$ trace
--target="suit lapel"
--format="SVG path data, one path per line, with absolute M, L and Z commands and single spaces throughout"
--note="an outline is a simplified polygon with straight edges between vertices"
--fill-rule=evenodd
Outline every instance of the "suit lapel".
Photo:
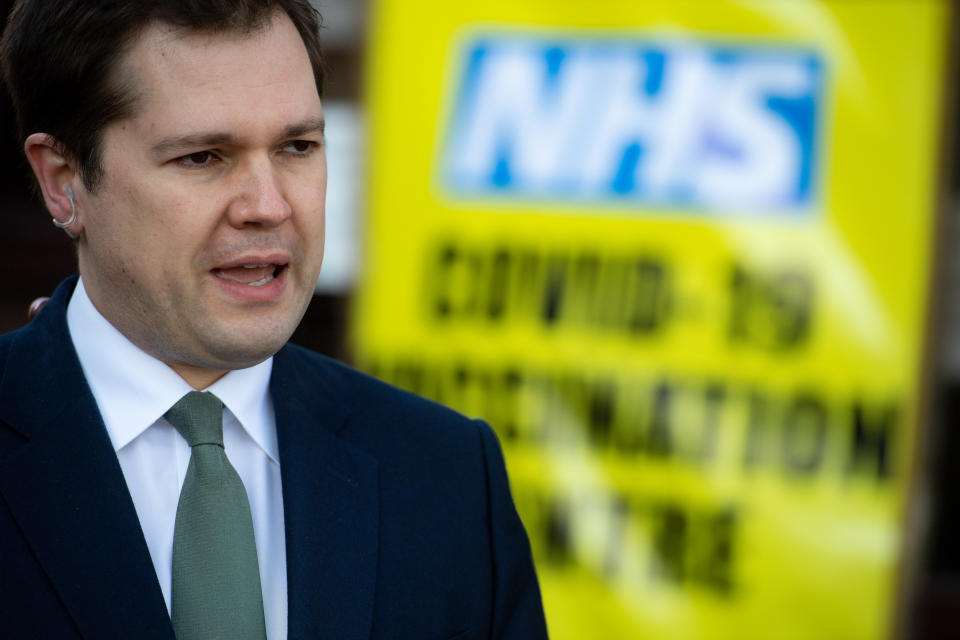
M 337 638 L 341 640 L 362 640 L 371 634 L 377 559 L 379 495 L 377 461 L 337 436 L 349 415 L 333 380 L 334 374 L 296 350 L 286 347 L 275 356 L 271 388 L 276 413 L 283 491 L 288 581 L 289 638 Z
M 74 278 L 61 285 L 46 308 L 13 341 L 0 387 L 0 420 L 20 434 L 23 443 L 2 454 L 6 457 L 0 469 L 0 493 L 83 637 L 173 638 L 173 633 L 146 544 L 115 453 L 76 356 L 66 327 L 65 309 L 75 283 Z

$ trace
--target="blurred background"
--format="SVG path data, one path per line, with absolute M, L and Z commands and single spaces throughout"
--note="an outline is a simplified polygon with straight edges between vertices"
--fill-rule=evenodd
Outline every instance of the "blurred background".
M 322 0 L 329 76 L 324 99 L 329 170 L 327 248 L 316 296 L 293 340 L 491 422 L 503 444 L 518 509 L 530 534 L 552 637 L 559 639 L 726 638 L 960 638 L 960 464 L 960 233 L 957 166 L 957 14 L 951 2 L 930 0 L 829 0 L 628 2 L 624 0 L 491 0 L 474 7 L 426 0 Z M 0 209 L 4 217 L 0 266 L 14 275 L 0 287 L 0 332 L 25 325 L 29 304 L 76 270 L 72 245 L 35 198 L 5 96 L 0 107 Z

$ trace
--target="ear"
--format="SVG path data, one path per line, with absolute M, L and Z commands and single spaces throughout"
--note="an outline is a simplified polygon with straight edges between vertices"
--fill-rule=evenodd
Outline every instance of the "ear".
M 73 192 L 77 191 L 78 176 L 74 162 L 65 156 L 53 136 L 43 133 L 33 133 L 25 140 L 24 150 L 28 161 L 38 181 L 46 206 L 55 220 L 65 222 L 71 218 L 76 203 L 71 203 L 71 199 L 68 195 L 68 187 L 73 187 Z M 79 210 L 76 220 L 65 229 L 70 236 L 76 238 L 83 230 L 83 216 Z

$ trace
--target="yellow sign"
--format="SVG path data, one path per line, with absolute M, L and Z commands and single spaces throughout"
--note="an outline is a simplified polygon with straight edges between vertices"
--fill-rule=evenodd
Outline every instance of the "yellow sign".
M 530 535 L 553 639 L 723 638 L 880 638 L 891 630 L 903 507 L 909 479 L 931 258 L 938 132 L 949 8 L 945 2 L 914 0 L 875 2 L 670 2 L 491 0 L 481 3 L 381 0 L 375 3 L 368 85 L 371 155 L 365 272 L 353 326 L 359 364 L 380 377 L 489 420 L 503 442 L 516 503 Z

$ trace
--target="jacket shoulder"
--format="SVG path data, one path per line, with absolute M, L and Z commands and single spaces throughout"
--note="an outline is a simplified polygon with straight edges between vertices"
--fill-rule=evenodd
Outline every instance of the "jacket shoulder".
M 0 380 L 2 380 L 6 371 L 7 365 L 11 351 L 13 345 L 26 330 L 28 326 L 24 326 L 8 333 L 0 334 Z
M 450 453 L 467 448 L 475 450 L 480 440 L 495 438 L 489 426 L 479 420 L 473 420 L 448 407 L 392 385 L 330 358 L 293 345 L 287 345 L 277 357 L 283 356 L 283 366 L 294 366 L 301 374 L 322 386 L 344 406 L 350 415 L 344 437 L 359 444 L 374 453 L 415 450 L 422 452 L 445 450 Z
M 424 413 L 443 419 L 457 421 L 468 421 L 465 416 L 441 404 L 397 387 L 331 358 L 295 345 L 287 345 L 284 349 L 285 354 L 302 368 L 309 370 L 316 379 L 324 381 L 332 390 L 340 394 L 343 401 L 351 405 L 352 410 L 387 408 L 392 411 Z

